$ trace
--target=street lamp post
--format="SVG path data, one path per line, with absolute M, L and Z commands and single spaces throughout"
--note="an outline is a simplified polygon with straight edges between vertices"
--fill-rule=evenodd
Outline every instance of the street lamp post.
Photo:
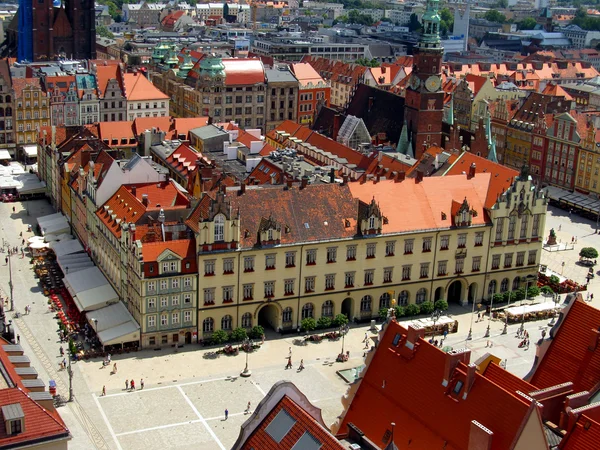
M 474 316 L 475 302 L 475 298 L 473 298 L 473 302 L 471 319 L 470 328 L 466 340 L 472 340 L 472 328 Z
M 340 333 L 342 337 L 342 343 L 341 354 L 344 355 L 344 351 L 345 337 L 345 333 L 343 332 L 344 326 L 341 326 L 340 329 Z
M 492 294 L 491 298 L 489 315 L 488 324 L 485 335 L 486 338 L 490 337 L 490 329 L 492 316 L 493 304 L 493 299 L 495 294 Z
M 243 347 L 241 347 L 245 349 L 246 356 L 245 361 L 245 366 L 244 370 L 240 373 L 240 376 L 245 377 L 249 377 L 251 376 L 251 372 L 248 367 L 248 359 L 251 346 L 248 338 L 246 338 L 243 342 Z
M 435 339 L 436 324 L 442 314 L 442 312 L 438 310 L 434 310 L 431 315 L 431 319 L 433 322 L 433 328 L 432 343 L 434 343 Z
M 558 293 L 554 293 L 553 296 L 553 301 L 555 305 L 551 322 L 549 324 L 550 326 L 554 326 L 556 317 L 556 310 L 558 303 L 559 299 L 559 295 Z
M 522 314 L 522 319 L 520 329 L 521 334 L 524 330 L 525 314 L 525 312 L 523 304 L 523 300 L 521 300 L 521 305 L 523 309 Z M 527 298 L 529 282 L 531 281 L 530 275 L 522 278 L 522 281 L 525 281 L 526 285 L 525 294 L 525 299 Z M 564 261 L 563 263 L 563 268 L 564 266 Z
M 14 310 L 13 284 L 12 275 L 12 268 L 10 250 L 10 246 L 8 242 L 3 239 L 2 243 L 3 249 L 5 246 L 7 251 L 7 255 L 9 274 L 9 284 L 10 304 L 10 311 Z
M 69 385 L 69 397 L 68 401 L 71 402 L 73 401 L 73 388 L 72 384 L 73 372 L 71 365 L 71 353 L 69 348 L 68 353 L 69 363 L 68 367 Z
M 507 335 L 508 316 L 508 314 L 506 310 L 510 305 L 511 291 L 509 291 L 508 294 L 508 302 L 507 306 L 505 310 L 505 321 L 503 330 L 501 334 L 505 335 L 506 333 Z

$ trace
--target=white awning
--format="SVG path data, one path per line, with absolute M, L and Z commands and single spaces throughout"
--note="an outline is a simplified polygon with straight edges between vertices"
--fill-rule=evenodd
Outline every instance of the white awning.
M 64 233 L 70 233 L 70 227 L 64 215 L 60 213 L 57 213 L 41 217 L 37 219 L 38 224 L 40 227 L 43 235 L 50 234 L 54 234 L 58 235 Z
M 83 252 L 84 248 L 78 240 L 69 239 L 67 240 L 63 240 L 56 242 L 52 242 L 49 247 L 54 251 L 58 259 L 62 256 L 76 253 Z
M 0 160 L 10 160 L 11 158 L 11 157 L 8 151 L 6 150 L 0 150 Z
M 80 312 L 90 311 L 99 309 L 108 305 L 119 301 L 119 296 L 110 284 L 106 284 L 84 291 L 78 292 L 74 298 L 74 300 Z M 80 274 L 85 272 L 85 270 L 75 273 Z
M 23 146 L 23 150 L 27 157 L 33 157 L 37 158 L 37 146 L 33 145 L 28 145 L 30 146 Z
M 46 183 L 36 178 L 38 177 L 34 175 L 31 177 L 27 177 L 22 180 L 22 186 L 17 188 L 18 193 L 24 195 L 40 193 L 44 193 L 46 189 Z
M 88 322 L 97 333 L 97 335 L 103 345 L 110 345 L 121 344 L 129 342 L 139 341 L 139 332 L 140 328 L 123 303 L 120 302 L 86 313 Z
M 76 253 L 63 256 L 57 259 L 59 265 L 63 273 L 63 274 L 67 274 L 87 269 L 94 266 L 94 264 L 87 253 Z

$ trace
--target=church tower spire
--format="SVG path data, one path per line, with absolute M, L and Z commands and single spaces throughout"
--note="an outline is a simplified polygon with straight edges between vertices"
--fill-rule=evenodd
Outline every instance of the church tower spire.
M 426 10 L 422 17 L 422 33 L 418 43 L 413 49 L 413 69 L 405 97 L 405 120 L 409 125 L 409 137 L 415 157 L 419 159 L 423 151 L 423 144 L 430 146 L 442 146 L 442 124 L 444 113 L 444 93 L 442 86 L 441 68 L 444 50 L 441 43 L 440 30 L 439 0 L 427 0 Z

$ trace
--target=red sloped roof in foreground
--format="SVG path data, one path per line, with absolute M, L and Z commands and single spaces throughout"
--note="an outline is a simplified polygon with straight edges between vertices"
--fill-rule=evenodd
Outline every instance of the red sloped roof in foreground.
M 589 348 L 592 337 L 600 327 L 600 311 L 581 300 L 577 300 L 573 304 L 564 318 L 555 336 L 530 381 L 534 385 L 542 389 L 568 382 L 573 382 L 574 392 L 589 391 L 593 394 L 600 379 L 600 346 L 596 346 L 593 350 Z
M 396 425 L 394 432 L 394 441 L 398 448 L 407 448 L 424 449 L 468 449 L 472 421 L 476 421 L 493 432 L 491 450 L 504 450 L 512 448 L 531 412 L 537 414 L 526 398 L 509 392 L 477 372 L 471 388 L 467 391 L 466 374 L 467 366 L 460 361 L 450 378 L 447 388 L 443 384 L 445 366 L 450 355 L 419 338 L 415 341 L 414 351 L 410 350 L 405 338 L 408 331 L 396 322 L 390 322 L 359 386 L 339 430 L 345 430 L 351 422 L 374 442 L 381 442 L 393 421 Z M 393 342 L 397 334 L 401 337 L 396 347 Z M 459 380 L 464 383 L 462 387 L 458 387 Z M 542 431 L 539 436 L 544 439 Z

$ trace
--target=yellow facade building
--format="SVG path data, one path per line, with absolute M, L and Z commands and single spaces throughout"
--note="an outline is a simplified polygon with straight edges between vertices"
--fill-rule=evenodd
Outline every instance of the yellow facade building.
M 596 140 L 597 128 L 589 122 L 582 131 L 581 140 L 579 144 L 579 160 L 576 166 L 575 189 L 580 192 L 600 194 L 600 149 L 596 144 Z
M 474 169 L 467 175 L 409 179 L 403 182 L 351 183 L 290 186 L 240 187 L 219 192 L 214 199 L 205 194 L 186 222 L 196 233 L 198 261 L 198 333 L 205 338 L 218 329 L 248 328 L 258 324 L 278 330 L 296 329 L 304 318 L 332 317 L 341 313 L 358 322 L 377 317 L 380 308 L 389 307 L 393 298 L 402 306 L 443 299 L 461 304 L 487 299 L 495 293 L 521 287 L 525 276 L 537 274 L 547 201 L 525 172 L 514 180 L 501 180 L 489 173 L 476 173 Z
M 22 78 L 13 80 L 13 87 L 15 94 L 14 102 L 16 138 L 16 142 L 20 146 L 37 142 L 39 130 L 43 127 L 50 125 L 50 119 L 49 100 L 44 92 L 42 91 L 39 78 Z

